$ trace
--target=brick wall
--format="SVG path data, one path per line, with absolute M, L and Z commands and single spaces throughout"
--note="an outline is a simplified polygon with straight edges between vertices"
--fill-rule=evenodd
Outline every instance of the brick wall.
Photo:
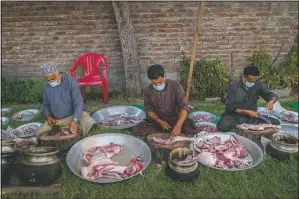
M 124 88 L 124 74 L 121 51 L 116 22 L 111 2 L 2 2 L 2 72 L 4 76 L 40 76 L 38 65 L 42 62 L 55 61 L 60 63 L 64 72 L 70 67 L 78 56 L 86 52 L 92 51 L 104 54 L 108 60 L 108 74 L 110 86 L 114 90 L 120 90 Z M 196 57 L 214 58 L 218 55 L 225 67 L 230 67 L 230 53 L 234 53 L 234 65 L 237 70 L 241 70 L 246 64 L 246 60 L 255 48 L 264 41 L 267 48 L 273 57 L 277 54 L 282 43 L 284 44 L 280 57 L 284 56 L 288 51 L 298 33 L 298 2 L 206 2 L 201 27 L 199 45 Z M 150 65 L 156 63 L 162 64 L 166 69 L 168 78 L 179 79 L 179 64 L 184 54 L 190 58 L 192 48 L 197 14 L 197 6 L 200 2 L 129 2 L 132 17 L 136 32 L 138 51 L 141 66 L 143 86 L 147 85 L 146 69 Z

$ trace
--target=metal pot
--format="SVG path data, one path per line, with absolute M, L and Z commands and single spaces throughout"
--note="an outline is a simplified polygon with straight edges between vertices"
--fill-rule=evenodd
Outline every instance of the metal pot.
M 2 153 L 11 153 L 17 151 L 16 144 L 16 142 L 14 141 L 2 141 L 1 144 L 1 149 Z
M 289 159 L 290 156 L 293 155 L 296 157 L 294 158 L 298 158 L 298 138 L 295 137 L 295 136 L 288 134 L 282 134 L 278 133 L 273 135 L 273 139 L 270 141 L 266 147 L 266 153 L 270 156 L 279 160 L 285 160 Z
M 16 159 L 19 152 L 15 147 L 15 145 L 16 143 L 12 141 L 7 142 L 3 141 L 2 144 L 1 149 L 2 147 L 1 160 L 1 183 L 4 184 L 8 184 L 10 181 L 12 174 L 14 170 L 14 163 Z
M 60 160 L 57 155 L 59 151 L 56 147 L 35 147 L 33 148 L 29 148 L 24 150 L 24 159 L 20 167 L 20 178 L 25 184 L 32 185 L 48 185 L 52 183 L 60 177 L 62 172 L 62 168 Z
M 199 176 L 198 163 L 196 159 L 193 159 L 190 163 L 182 164 L 174 160 L 180 157 L 184 158 L 188 155 L 193 155 L 192 151 L 187 148 L 176 148 L 170 152 L 169 157 L 168 164 L 166 168 L 166 175 L 167 175 L 174 180 L 178 181 L 187 182 L 192 181 L 198 178 Z

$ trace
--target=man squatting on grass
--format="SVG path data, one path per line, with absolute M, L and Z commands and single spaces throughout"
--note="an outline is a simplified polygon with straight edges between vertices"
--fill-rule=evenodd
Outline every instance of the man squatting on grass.
M 72 77 L 57 70 L 57 64 L 53 62 L 49 62 L 41 65 L 40 68 L 42 73 L 47 81 L 44 86 L 43 105 L 43 114 L 47 120 L 41 128 L 36 134 L 38 138 L 43 134 L 48 132 L 52 130 L 52 126 L 55 124 L 63 128 L 69 128 L 72 133 L 77 133 L 78 126 L 83 135 L 87 134 L 93 126 L 95 122 L 87 112 L 87 110 L 84 104 L 83 99 L 80 88 L 78 84 L 77 80 Z
M 150 79 L 151 83 L 145 90 L 144 95 L 144 109 L 148 117 L 152 122 L 151 125 L 144 121 L 133 127 L 132 131 L 135 136 L 146 135 L 153 133 L 162 132 L 168 132 L 175 136 L 178 136 L 182 134 L 188 135 L 189 134 L 195 134 L 198 132 L 195 127 L 193 127 L 190 120 L 186 118 L 188 114 L 188 106 L 184 90 L 182 86 L 179 82 L 173 80 L 167 79 L 164 73 L 164 68 L 160 65 L 153 65 L 148 68 L 147 73 L 148 78 Z
M 265 123 L 267 122 L 259 118 L 258 119 L 257 108 L 257 103 L 260 95 L 267 103 L 267 110 L 273 110 L 273 105 L 277 100 L 277 95 L 269 90 L 261 81 L 257 81 L 257 79 L 260 74 L 260 72 L 257 66 L 250 65 L 244 68 L 243 75 L 238 82 L 233 82 L 229 88 L 228 88 L 226 97 L 225 102 L 226 107 L 225 111 L 220 120 L 217 124 L 217 129 L 220 131 L 225 132 L 233 130 L 237 124 L 247 123 L 248 124 L 258 124 Z M 271 123 L 275 125 L 279 125 L 281 123 L 279 121 L 271 118 L 269 118 Z

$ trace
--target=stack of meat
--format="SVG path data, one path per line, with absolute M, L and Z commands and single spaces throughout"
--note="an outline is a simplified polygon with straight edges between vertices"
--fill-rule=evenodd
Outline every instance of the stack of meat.
M 199 114 L 194 116 L 193 115 L 192 120 L 195 122 L 206 122 L 210 120 L 210 117 L 206 115 L 201 115 Z
M 111 142 L 108 146 L 94 147 L 83 153 L 83 158 L 88 165 L 88 166 L 81 168 L 81 174 L 85 179 L 89 179 L 93 180 L 101 178 L 113 178 L 119 180 L 121 180 L 131 176 L 138 172 L 139 172 L 143 169 L 144 165 L 141 161 L 133 157 L 130 161 L 129 165 L 127 166 L 118 165 L 118 163 L 110 159 L 115 155 L 120 154 L 122 148 L 120 144 L 115 144 Z
M 244 123 L 240 125 L 240 128 L 244 130 L 260 131 L 263 131 L 268 128 L 275 128 L 279 129 L 281 127 L 278 125 L 262 124 L 246 124 Z
M 233 136 L 228 139 L 224 139 L 217 136 L 212 137 L 214 138 L 200 140 L 194 147 L 198 154 L 197 157 L 200 162 L 204 164 L 219 168 L 230 169 L 235 168 L 239 169 L 244 168 L 251 165 L 253 161 L 251 156 L 244 147 L 243 143 Z
M 35 133 L 35 129 L 31 127 L 25 127 L 23 130 L 23 132 L 24 136 L 28 135 L 29 136 L 33 135 Z
M 284 111 L 280 114 L 280 118 L 283 120 L 291 122 L 298 122 L 298 115 L 297 115 L 294 113 L 288 111 Z
M 217 131 L 217 127 L 216 129 L 214 126 L 206 124 L 199 124 L 201 123 L 195 125 L 195 126 L 198 131 L 204 131 L 209 133 L 213 133 Z
M 17 120 L 22 120 L 24 117 L 24 115 L 22 114 L 20 114 L 15 117 Z
M 125 115 L 119 115 L 121 116 L 111 118 L 107 118 L 102 120 L 98 123 L 100 126 L 117 126 L 121 124 L 136 124 L 142 121 L 143 119 L 140 117 L 133 116 L 127 115 L 123 114 Z

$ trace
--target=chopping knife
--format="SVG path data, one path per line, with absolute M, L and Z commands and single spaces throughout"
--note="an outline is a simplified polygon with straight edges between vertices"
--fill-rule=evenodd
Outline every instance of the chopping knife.
M 257 113 L 259 119 L 260 119 L 271 125 L 272 125 L 270 119 L 269 115 L 266 116 L 259 113 Z

